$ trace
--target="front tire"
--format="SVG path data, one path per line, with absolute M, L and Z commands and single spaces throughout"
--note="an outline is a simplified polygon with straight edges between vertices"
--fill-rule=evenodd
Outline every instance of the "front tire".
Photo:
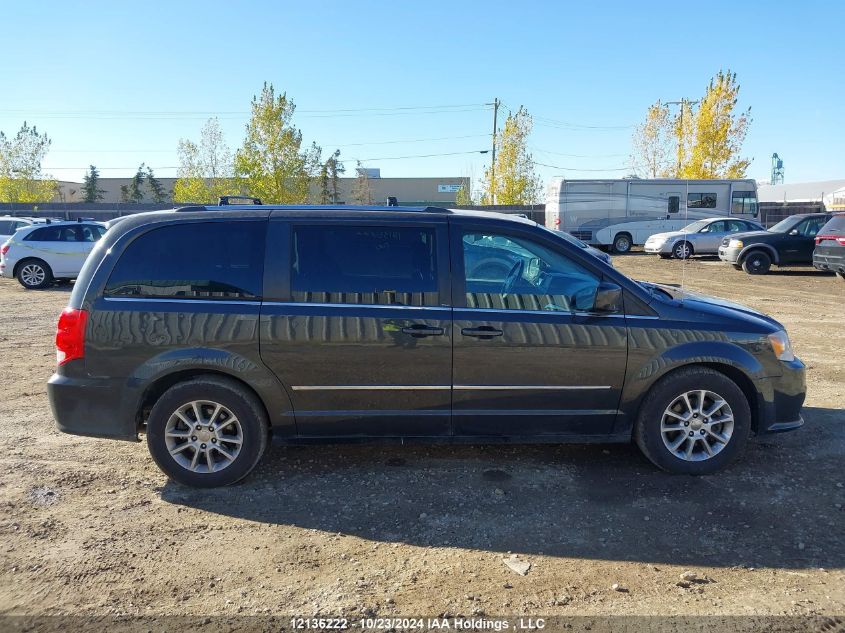
M 233 380 L 215 376 L 202 376 L 173 386 L 165 392 L 153 406 L 147 424 L 147 444 L 154 461 L 171 480 L 192 487 L 218 487 L 232 484 L 244 478 L 256 465 L 266 449 L 268 438 L 268 418 L 263 406 L 255 395 Z
M 687 367 L 670 373 L 655 384 L 644 399 L 634 430 L 634 439 L 646 457 L 659 468 L 675 474 L 705 475 L 719 471 L 739 457 L 747 443 L 751 428 L 751 415 L 748 401 L 741 389 L 724 374 L 705 367 Z
M 681 259 L 686 259 L 690 257 L 694 254 L 694 250 L 692 244 L 687 241 L 680 241 L 673 246 L 672 254 L 674 258 Z
M 614 251 L 619 254 L 626 254 L 630 252 L 633 245 L 633 241 L 630 235 L 626 233 L 620 233 L 614 237 L 613 246 Z
M 37 259 L 24 260 L 19 266 L 16 276 L 20 284 L 25 288 L 29 290 L 34 290 L 46 288 L 53 282 L 53 274 L 49 265 L 44 261 Z
M 841 279 L 845 281 L 845 272 L 837 272 L 837 274 Z
M 765 252 L 761 250 L 757 250 L 749 253 L 744 259 L 742 263 L 742 267 L 745 272 L 749 274 L 760 275 L 768 273 L 771 267 L 772 261 L 771 257 Z

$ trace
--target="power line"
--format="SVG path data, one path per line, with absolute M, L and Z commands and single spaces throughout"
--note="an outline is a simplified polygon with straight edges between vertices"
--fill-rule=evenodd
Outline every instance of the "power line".
M 459 155 L 482 154 L 489 153 L 488 149 L 478 150 L 444 153 L 384 157 L 368 158 L 355 158 L 353 157 L 345 159 L 341 162 L 353 162 L 351 161 L 365 162 L 395 160 L 438 157 Z M 43 168 L 45 171 L 68 170 L 86 170 L 89 166 L 64 167 L 51 166 Z M 115 170 L 137 170 L 137 166 L 107 167 L 97 167 L 98 171 Z M 180 166 L 149 166 L 150 169 L 158 170 L 177 169 Z
M 326 144 L 325 147 L 332 147 L 339 148 L 360 146 L 383 145 L 409 143 L 428 142 L 448 140 L 458 140 L 474 138 L 487 138 L 490 134 L 478 134 L 474 135 L 470 135 L 446 137 L 439 137 L 412 139 L 394 140 L 370 142 L 361 142 L 341 144 Z M 59 150 L 51 149 L 49 153 L 135 153 L 139 154 L 160 153 L 175 153 L 177 150 L 175 148 L 171 150 L 155 149 L 95 149 Z
M 533 150 L 543 153 L 576 158 L 605 158 L 627 156 L 625 153 L 607 154 L 592 154 L 588 155 L 564 153 L 547 150 L 534 146 L 528 146 Z
M 604 125 L 590 125 L 575 123 L 564 121 L 529 113 L 535 124 L 545 127 L 558 129 L 581 130 L 585 131 L 589 130 L 600 131 L 631 129 L 636 126 L 630 125 L 614 125 L 610 126 Z M 499 101 L 499 105 L 506 108 L 511 113 L 515 113 L 510 107 Z
M 536 162 L 533 164 L 565 171 L 599 172 L 612 171 L 626 171 L 630 169 L 629 167 L 624 167 L 592 168 L 586 169 L 560 166 Z
M 250 111 L 224 111 L 220 112 L 184 111 L 130 111 L 108 110 L 101 111 L 89 110 L 53 110 L 22 110 L 0 109 L 0 115 L 34 116 L 43 119 L 73 119 L 120 120 L 201 120 L 213 117 L 223 120 L 242 120 L 252 115 Z M 361 116 L 404 116 L 420 114 L 443 114 L 484 111 L 490 109 L 484 104 L 468 104 L 451 106 L 412 106 L 397 108 L 347 109 L 337 110 L 296 110 L 294 114 L 304 118 L 343 118 Z

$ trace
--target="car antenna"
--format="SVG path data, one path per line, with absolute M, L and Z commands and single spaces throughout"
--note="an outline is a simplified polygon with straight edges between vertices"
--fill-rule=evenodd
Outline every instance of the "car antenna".
M 684 199 L 686 202 L 684 208 L 684 225 L 682 231 L 682 238 L 684 246 L 686 247 L 687 241 L 687 227 L 689 223 L 689 215 L 688 217 L 689 209 L 689 183 L 688 179 L 685 183 L 685 194 Z M 689 261 L 689 253 L 682 259 L 682 272 L 680 288 L 681 294 L 680 300 L 682 304 L 685 290 L 685 275 L 688 259 Z

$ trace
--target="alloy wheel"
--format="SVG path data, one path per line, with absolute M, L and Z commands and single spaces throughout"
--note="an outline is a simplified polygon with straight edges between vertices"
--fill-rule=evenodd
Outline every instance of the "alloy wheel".
M 165 428 L 165 442 L 167 449 L 174 461 L 187 470 L 199 473 L 217 472 L 230 466 L 237 458 L 243 445 L 243 432 L 240 421 L 228 408 L 216 402 L 205 400 L 197 400 L 180 406 L 169 418 Z
M 46 272 L 43 267 L 37 264 L 26 264 L 21 270 L 20 276 L 25 285 L 30 286 L 37 286 L 43 283 L 46 278 Z
M 711 458 L 723 450 L 731 440 L 734 428 L 734 417 L 730 406 L 724 398 L 714 392 L 707 390 L 696 390 L 686 392 L 676 397 L 663 413 L 660 430 L 664 445 L 674 456 L 685 461 L 703 461 Z

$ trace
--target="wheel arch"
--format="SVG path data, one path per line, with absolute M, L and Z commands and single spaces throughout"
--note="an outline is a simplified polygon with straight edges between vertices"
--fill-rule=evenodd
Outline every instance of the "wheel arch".
M 13 276 L 17 277 L 20 267 L 24 265 L 25 263 L 35 261 L 39 262 L 45 265 L 52 275 L 53 271 L 52 266 L 45 260 L 39 257 L 30 255 L 20 259 L 15 264 L 13 270 Z
M 222 378 L 233 383 L 249 392 L 257 398 L 265 412 L 269 424 L 270 414 L 263 399 L 250 384 L 241 378 L 225 372 L 213 370 L 206 368 L 191 368 L 172 372 L 161 376 L 153 382 L 142 392 L 136 414 L 136 426 L 139 431 L 142 429 L 147 416 L 157 400 L 169 389 L 177 384 L 204 377 Z
M 633 437 L 635 422 L 639 417 L 647 395 L 652 391 L 659 382 L 679 371 L 697 367 L 706 368 L 721 373 L 735 383 L 745 396 L 751 412 L 751 421 L 752 431 L 756 433 L 760 425 L 762 406 L 761 395 L 755 386 L 752 379 L 743 368 L 725 361 L 702 360 L 672 367 L 654 379 L 644 392 L 638 403 L 634 414 L 631 419 L 631 432 Z
M 737 263 L 741 264 L 753 250 L 764 250 L 771 258 L 773 263 L 778 264 L 779 262 L 779 257 L 776 249 L 769 244 L 759 243 L 751 244 L 743 248 L 737 259 Z

